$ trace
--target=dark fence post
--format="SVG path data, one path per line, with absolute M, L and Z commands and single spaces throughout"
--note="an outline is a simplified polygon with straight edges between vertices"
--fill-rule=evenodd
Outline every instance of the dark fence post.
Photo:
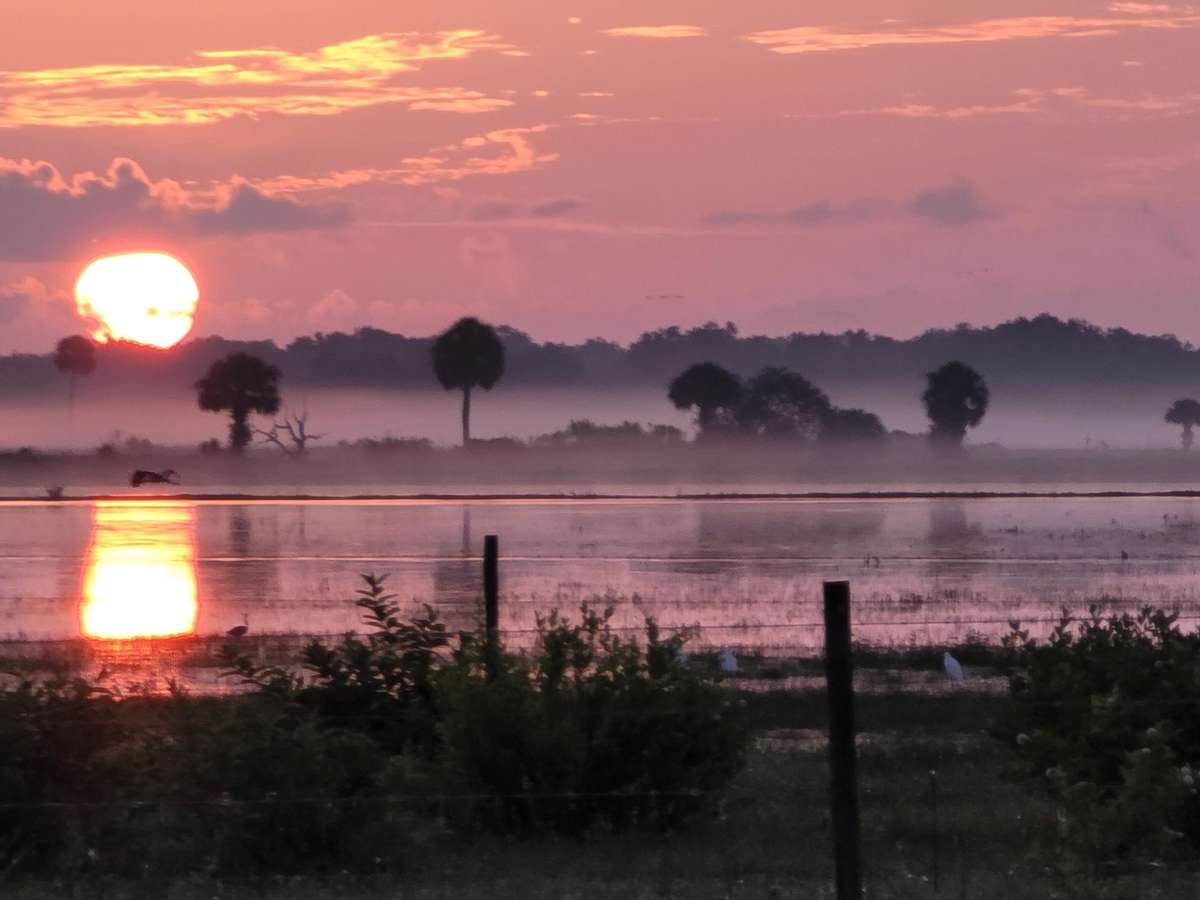
M 829 728 L 831 775 L 831 799 L 837 900 L 862 900 L 861 854 L 852 673 L 849 581 L 832 581 L 824 583 L 825 666 L 829 703 Z
M 488 674 L 491 679 L 495 677 L 497 667 L 499 614 L 498 535 L 486 535 L 484 541 L 483 578 L 485 616 L 485 630 Z

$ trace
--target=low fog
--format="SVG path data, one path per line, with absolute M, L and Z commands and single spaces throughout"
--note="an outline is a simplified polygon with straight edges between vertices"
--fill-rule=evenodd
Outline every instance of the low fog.
M 995 393 L 982 424 L 967 435 L 969 444 L 997 444 L 1014 449 L 1075 449 L 1100 446 L 1125 449 L 1170 448 L 1179 446 L 1179 429 L 1163 422 L 1162 415 L 1174 396 L 1160 389 L 1146 389 L 1121 395 L 1090 393 L 1078 389 L 1032 401 Z M 209 438 L 226 438 L 227 417 L 198 410 L 193 393 L 150 394 L 139 400 L 108 398 L 104 389 L 84 383 L 71 409 L 64 394 L 60 399 L 42 398 L 36 403 L 8 401 L 2 410 L 10 425 L 0 443 L 7 448 L 27 446 L 40 450 L 86 450 L 136 437 L 162 445 L 192 447 Z M 673 409 L 663 391 L 635 388 L 609 390 L 506 387 L 502 384 L 490 392 L 477 392 L 472 409 L 473 434 L 478 438 L 507 437 L 525 440 L 564 428 L 572 420 L 583 419 L 610 426 L 625 421 L 674 425 L 691 433 L 692 415 Z M 366 437 L 419 437 L 447 447 L 460 441 L 460 394 L 435 390 L 312 389 L 290 392 L 284 384 L 284 412 L 308 413 L 310 430 L 325 437 L 315 445 L 325 447 Z M 833 386 L 827 390 L 836 405 L 865 408 L 878 414 L 888 429 L 919 433 L 928 427 L 920 401 L 921 382 L 907 384 Z M 258 418 L 259 427 L 269 427 L 270 419 Z

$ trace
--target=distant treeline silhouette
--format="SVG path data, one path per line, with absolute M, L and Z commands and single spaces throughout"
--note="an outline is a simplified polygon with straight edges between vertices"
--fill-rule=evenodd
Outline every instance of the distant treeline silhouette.
M 645 333 L 628 347 L 599 338 L 576 344 L 540 342 L 506 325 L 496 328 L 504 349 L 504 387 L 649 388 L 656 390 L 697 361 L 710 361 L 748 380 L 768 366 L 795 371 L 826 389 L 846 384 L 891 382 L 911 386 L 947 360 L 963 359 L 987 375 L 989 384 L 1009 396 L 1039 396 L 1065 388 L 1184 386 L 1200 382 L 1200 350 L 1172 336 L 1150 336 L 1042 315 L 1031 319 L 1020 318 L 994 327 L 935 329 L 906 340 L 862 332 L 742 336 L 733 324 L 710 323 L 687 331 L 674 326 Z M 130 344 L 110 344 L 97 347 L 97 365 L 87 384 L 112 388 L 186 390 L 216 361 L 237 352 L 253 354 L 279 370 L 288 385 L 318 388 L 438 388 L 430 360 L 435 336 L 412 337 L 364 327 L 351 334 L 333 333 L 300 338 L 282 348 L 270 341 L 236 341 L 214 336 L 192 340 L 167 353 Z M 53 353 L 0 356 L 0 394 L 11 397 L 61 391 L 63 382 Z

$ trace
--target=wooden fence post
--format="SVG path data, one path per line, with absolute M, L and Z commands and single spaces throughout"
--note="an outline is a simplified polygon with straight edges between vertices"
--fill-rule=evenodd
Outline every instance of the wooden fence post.
M 862 900 L 861 850 L 856 755 L 854 705 L 852 673 L 849 581 L 826 581 L 824 585 L 825 667 L 829 704 L 829 728 L 831 775 L 831 802 L 837 900 Z
M 486 658 L 489 678 L 495 678 L 497 668 L 499 611 L 498 536 L 493 534 L 485 535 L 484 544 L 483 575 L 484 603 L 485 612 Z

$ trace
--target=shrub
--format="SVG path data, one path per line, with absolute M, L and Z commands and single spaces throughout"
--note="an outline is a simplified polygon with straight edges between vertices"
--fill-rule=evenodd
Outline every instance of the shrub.
M 388 437 L 379 438 L 365 437 L 351 443 L 346 441 L 338 442 L 340 447 L 372 452 L 389 453 L 426 453 L 433 449 L 432 441 L 426 438 L 410 437 Z
M 577 833 L 595 824 L 618 828 L 638 823 L 671 828 L 712 803 L 712 796 L 740 769 L 749 736 L 743 708 L 706 674 L 689 667 L 681 657 L 682 637 L 661 638 L 654 621 L 647 622 L 644 649 L 634 639 L 622 639 L 609 627 L 611 608 L 600 614 L 584 606 L 579 625 L 552 614 L 538 620 L 538 640 L 531 654 L 490 653 L 485 641 L 465 642 L 444 678 L 446 776 L 466 794 L 485 798 L 470 810 L 476 821 L 506 830 L 547 829 Z
M 0 821 L 0 868 L 4 871 L 149 878 L 169 874 L 255 875 L 350 866 L 380 869 L 403 861 L 407 849 L 431 828 L 408 806 L 393 801 L 408 792 L 413 781 L 406 758 L 390 755 L 366 735 L 320 727 L 283 695 L 268 692 L 235 698 L 193 698 L 176 690 L 171 697 L 138 697 L 121 700 L 82 679 L 60 679 L 41 684 L 28 681 L 0 694 L 0 736 L 6 749 L 0 761 L 0 801 L 8 807 Z
M 430 752 L 435 746 L 439 708 L 433 677 L 442 662 L 441 652 L 448 646 L 447 632 L 433 607 L 425 606 L 423 614 L 406 623 L 400 620 L 394 595 L 384 592 L 385 576 L 362 575 L 366 586 L 358 591 L 354 602 L 363 612 L 363 622 L 370 630 L 364 638 L 348 633 L 339 644 L 329 647 L 314 639 L 303 649 L 302 660 L 311 677 L 298 693 L 298 700 L 318 714 L 323 722 L 356 729 L 372 735 L 391 752 L 414 749 Z
M 359 872 L 393 868 L 448 821 L 465 830 L 582 832 L 593 826 L 676 826 L 711 804 L 741 764 L 748 738 L 744 712 L 704 669 L 691 669 L 681 657 L 682 637 L 662 638 L 653 622 L 646 623 L 645 644 L 616 636 L 608 617 L 585 608 L 577 626 L 554 614 L 539 620 L 537 645 L 528 653 L 510 653 L 478 634 L 460 635 L 455 649 L 433 609 L 405 621 L 381 577 L 367 575 L 355 599 L 369 632 L 329 645 L 313 640 L 299 659 L 303 671 L 257 666 L 232 643 L 223 650 L 224 673 L 248 689 L 234 696 L 195 698 L 173 687 L 169 696 L 117 696 L 93 681 L 63 676 L 19 680 L 0 695 L 0 872 L 149 879 L 193 873 L 225 877 L 353 868 Z
M 1092 606 L 1089 617 L 1077 623 L 1065 613 L 1046 643 L 1033 640 L 1015 624 L 1006 644 L 1010 655 L 1010 699 L 997 727 L 997 735 L 1012 747 L 1027 773 L 1057 802 L 1059 831 L 1066 842 L 1092 861 L 1169 852 L 1184 839 L 1200 841 L 1200 799 L 1197 794 L 1200 764 L 1200 635 L 1180 633 L 1175 615 L 1146 607 L 1136 615 L 1103 616 Z
M 111 693 L 83 679 L 59 676 L 40 682 L 26 678 L 0 693 L 0 799 L 8 808 L 0 818 L 0 869 L 21 866 L 29 868 L 71 868 L 68 859 L 77 867 L 87 860 L 88 843 L 86 831 L 88 804 L 104 798 L 105 781 L 99 776 L 104 756 L 121 738 Z

